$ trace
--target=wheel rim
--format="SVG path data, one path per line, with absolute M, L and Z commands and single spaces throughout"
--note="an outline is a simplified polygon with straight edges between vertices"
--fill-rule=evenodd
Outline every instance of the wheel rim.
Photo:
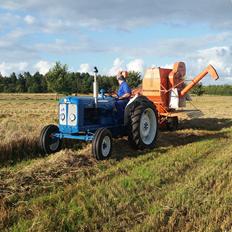
M 109 155 L 111 148 L 111 140 L 109 136 L 105 136 L 103 139 L 101 147 L 101 152 L 104 157 L 107 157 Z
M 143 143 L 147 145 L 150 145 L 153 141 L 155 137 L 157 129 L 157 125 L 156 116 L 154 112 L 151 108 L 145 109 L 141 116 L 140 123 L 140 136 Z
M 59 147 L 60 142 L 59 138 L 57 138 L 52 135 L 50 135 L 49 138 L 49 149 L 52 151 L 56 151 Z

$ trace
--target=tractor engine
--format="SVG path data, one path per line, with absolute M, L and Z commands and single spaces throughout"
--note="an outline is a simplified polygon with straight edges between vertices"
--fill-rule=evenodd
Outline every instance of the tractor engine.
M 102 127 L 112 125 L 114 125 L 117 121 L 115 105 L 115 100 L 110 97 L 104 97 L 98 99 L 98 103 L 96 108 L 95 99 L 92 97 L 65 97 L 59 100 L 59 128 L 61 133 L 68 134 L 77 134 L 77 133 L 89 131 L 89 132 L 94 131 L 101 125 Z

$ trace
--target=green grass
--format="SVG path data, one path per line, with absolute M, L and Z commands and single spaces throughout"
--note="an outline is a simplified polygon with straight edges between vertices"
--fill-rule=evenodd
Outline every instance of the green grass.
M 217 98 L 203 97 L 195 100 L 204 112 L 211 111 L 204 118 L 181 122 L 180 129 L 175 132 L 161 132 L 158 139 L 156 148 L 150 151 L 135 151 L 130 149 L 125 139 L 114 140 L 113 157 L 109 161 L 98 162 L 90 156 L 91 146 L 89 145 L 82 149 L 65 149 L 58 153 L 45 157 L 33 158 L 0 168 L 0 230 L 7 231 L 232 231 L 232 225 L 232 129 L 231 108 L 227 108 L 227 112 L 221 109 L 226 106 L 231 106 L 231 98 L 221 98 L 225 101 L 220 102 Z
M 141 155 L 136 158 L 125 158 L 121 163 L 112 160 L 104 172 L 101 171 L 103 164 L 96 163 L 93 171 L 90 167 L 81 175 L 71 175 L 64 180 L 60 180 L 60 186 L 56 186 L 55 182 L 50 184 L 50 188 L 46 188 L 46 181 L 36 188 L 31 190 L 30 195 L 18 195 L 17 198 L 8 199 L 8 203 L 13 207 L 11 217 L 13 221 L 9 220 L 8 225 L 12 225 L 11 230 L 16 231 L 23 231 L 27 230 L 38 231 L 55 231 L 58 227 L 60 231 L 123 231 L 127 230 L 138 231 L 148 231 L 158 227 L 160 231 L 173 230 L 200 231 L 221 229 L 225 231 L 231 228 L 231 221 L 227 219 L 232 211 L 232 190 L 231 185 L 232 171 L 232 145 L 227 146 L 232 137 L 232 131 L 227 129 L 225 133 L 225 137 L 216 141 L 210 139 L 174 148 L 162 149 L 158 148 L 154 151 Z

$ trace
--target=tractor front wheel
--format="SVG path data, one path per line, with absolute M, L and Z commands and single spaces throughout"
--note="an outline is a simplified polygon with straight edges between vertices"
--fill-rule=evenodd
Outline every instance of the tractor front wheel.
M 104 128 L 99 128 L 96 132 L 93 139 L 92 144 L 92 152 L 94 157 L 98 160 L 104 160 L 109 158 L 111 154 L 112 148 L 112 135 L 110 131 L 108 129 Z
M 153 148 L 155 145 L 158 130 L 157 113 L 155 107 L 146 105 L 147 104 L 142 104 L 138 106 L 137 106 L 131 114 L 130 119 L 129 129 L 129 133 L 128 137 L 129 143 L 133 148 L 140 149 Z
M 42 129 L 39 140 L 41 150 L 46 154 L 49 154 L 57 152 L 61 149 L 62 142 L 63 141 L 59 138 L 52 135 L 59 132 L 59 128 L 55 125 L 51 125 L 53 124 L 46 126 Z

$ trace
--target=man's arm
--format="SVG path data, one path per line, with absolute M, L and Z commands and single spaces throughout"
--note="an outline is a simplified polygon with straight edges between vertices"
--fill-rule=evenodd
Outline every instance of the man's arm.
M 120 97 L 119 98 L 120 100 L 128 98 L 131 96 L 131 90 L 127 83 L 123 86 L 124 94 Z
M 122 100 L 130 97 L 131 94 L 130 93 L 126 93 L 117 99 Z

